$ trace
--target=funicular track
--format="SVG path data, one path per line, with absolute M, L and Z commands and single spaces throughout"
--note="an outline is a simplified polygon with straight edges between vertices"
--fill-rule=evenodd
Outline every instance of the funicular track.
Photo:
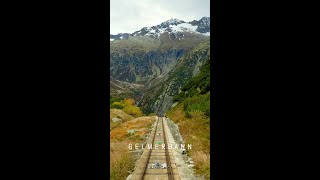
M 164 125 L 165 117 L 158 117 L 156 121 L 156 125 L 152 132 L 147 144 L 152 144 L 152 148 L 148 149 L 148 148 L 144 149 L 144 153 L 143 153 L 135 170 L 132 174 L 131 180 L 180 180 L 176 166 L 174 162 L 171 150 L 166 146 L 168 145 L 167 134 L 168 133 Z M 156 144 L 158 146 L 156 149 Z

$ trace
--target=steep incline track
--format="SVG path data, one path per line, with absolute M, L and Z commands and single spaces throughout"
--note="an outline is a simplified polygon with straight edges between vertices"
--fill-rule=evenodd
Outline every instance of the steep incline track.
M 162 117 L 158 117 L 157 119 L 155 128 L 152 131 L 147 144 L 151 145 L 152 143 L 152 148 L 145 147 L 144 152 L 141 157 L 135 170 L 132 174 L 131 180 L 180 180 L 174 160 L 171 150 L 167 146 L 167 131 L 163 124 L 166 118 Z

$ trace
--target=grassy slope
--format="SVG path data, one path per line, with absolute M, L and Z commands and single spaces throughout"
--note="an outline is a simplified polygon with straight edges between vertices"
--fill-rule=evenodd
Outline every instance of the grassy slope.
M 129 142 L 133 143 L 137 142 L 141 142 L 144 140 L 145 136 L 149 131 L 149 127 L 150 129 L 152 124 L 155 120 L 155 116 L 145 116 L 143 117 L 138 117 L 123 123 L 110 131 L 110 142 Z M 135 134 L 131 135 L 128 135 L 127 131 L 129 130 L 135 130 Z
M 113 180 L 126 179 L 129 174 L 128 171 L 132 170 L 134 167 L 133 158 L 127 148 L 127 144 L 125 143 L 121 143 L 115 144 L 111 143 L 110 146 L 110 179 Z
M 129 143 L 135 144 L 136 143 L 140 143 L 144 141 L 145 136 L 149 131 L 149 129 L 155 120 L 154 116 L 150 116 L 146 117 L 142 117 L 133 119 L 123 123 L 119 126 L 110 131 L 110 179 L 113 180 L 125 179 L 131 173 L 127 172 L 133 170 L 135 160 L 131 152 L 129 151 L 128 146 Z M 128 135 L 126 131 L 130 129 L 134 129 L 137 132 L 133 135 Z
M 128 53 L 133 52 L 145 52 L 161 50 L 176 49 L 181 49 L 179 48 L 187 49 L 191 49 L 204 40 L 209 38 L 210 37 L 201 35 L 197 34 L 184 32 L 185 35 L 182 40 L 174 39 L 169 38 L 168 34 L 166 33 L 162 34 L 160 38 L 160 39 L 149 37 L 144 36 L 142 37 L 134 36 L 136 37 L 129 37 L 128 39 L 118 40 L 117 40 L 110 42 L 111 48 L 111 53 L 121 53 L 125 51 Z
M 134 167 L 134 158 L 128 148 L 128 143 L 140 143 L 144 141 L 145 137 L 155 120 L 155 116 L 139 117 L 135 118 L 127 113 L 120 109 L 110 109 L 110 125 L 113 129 L 110 129 L 110 179 L 115 180 L 126 179 L 130 172 Z M 117 117 L 122 119 L 122 122 L 113 122 L 111 118 Z M 129 130 L 135 130 L 136 132 L 130 135 L 126 132 Z
M 134 117 L 124 112 L 123 110 L 119 109 L 110 109 L 110 130 L 111 130 L 119 126 L 123 123 L 128 121 L 134 119 Z M 122 123 L 120 122 L 114 122 L 113 123 L 112 118 L 118 118 L 122 119 Z
M 167 116 L 171 119 L 176 123 L 179 123 L 179 130 L 186 144 L 192 144 L 192 149 L 187 153 L 192 157 L 195 164 L 195 169 L 198 174 L 205 175 L 206 179 L 210 179 L 210 122 L 209 117 L 205 116 L 202 112 L 192 112 L 190 118 L 187 117 L 183 107 L 183 102 L 173 108 L 168 113 L 167 111 Z
M 171 109 L 166 113 L 175 123 L 179 123 L 179 129 L 181 134 L 183 138 L 187 144 L 192 144 L 192 149 L 188 152 L 194 160 L 195 164 L 195 169 L 198 174 L 204 175 L 206 179 L 210 179 L 210 90 L 210 56 L 209 59 L 201 68 L 200 73 L 188 81 L 182 89 L 180 93 L 174 98 L 178 103 L 178 105 Z

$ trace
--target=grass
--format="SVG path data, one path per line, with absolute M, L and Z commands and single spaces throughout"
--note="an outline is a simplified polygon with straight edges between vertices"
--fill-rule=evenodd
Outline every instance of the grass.
M 154 38 L 148 37 L 129 37 L 129 39 L 117 40 L 116 40 L 111 43 L 110 44 L 110 49 L 111 53 L 116 53 L 126 51 L 127 53 L 132 55 L 137 52 L 147 52 L 158 49 L 159 47 L 161 42 L 158 40 Z
M 188 118 L 185 112 L 183 107 L 183 103 L 176 106 L 168 112 L 167 111 L 167 116 L 171 119 L 176 123 L 179 123 L 179 130 L 186 144 L 192 144 L 192 149 L 188 153 L 192 158 L 195 164 L 195 170 L 197 174 L 203 175 L 206 179 L 210 179 L 210 122 L 209 117 L 205 116 L 203 112 L 197 111 L 190 112 L 190 118 Z
M 128 121 L 134 119 L 134 117 L 130 115 L 129 115 L 122 110 L 120 109 L 110 109 L 110 130 L 111 130 L 119 126 L 123 123 Z M 120 122 L 113 122 L 112 119 L 114 118 L 118 118 L 122 119 L 122 123 Z
M 140 37 L 139 36 L 129 37 L 129 39 L 117 40 L 111 42 L 110 45 L 110 49 L 111 53 L 116 53 L 126 51 L 127 53 L 132 55 L 136 52 L 147 52 L 152 51 L 161 50 L 165 51 L 173 48 L 176 49 L 191 49 L 197 45 L 202 42 L 210 39 L 209 37 L 197 34 L 184 32 L 184 35 L 183 40 L 176 40 L 178 39 L 173 40 L 169 38 L 168 33 L 165 33 L 160 36 L 160 40 L 155 38 L 149 37 L 144 36 Z
M 115 144 L 111 144 L 110 147 L 110 178 L 111 180 L 115 180 L 126 179 L 129 174 L 128 170 L 129 171 L 131 171 L 134 167 L 134 161 L 127 147 L 127 144 L 125 143 L 119 143 Z
M 205 63 L 199 68 L 200 72 L 195 76 L 188 80 L 180 90 L 180 93 L 174 97 L 174 102 L 180 103 L 165 114 L 176 123 L 179 123 L 179 130 L 186 144 L 192 144 L 192 149 L 188 153 L 192 158 L 195 164 L 195 170 L 197 174 L 203 175 L 206 179 L 210 179 L 210 55 L 209 46 L 210 48 L 209 40 L 198 45 L 193 51 L 185 56 L 185 58 L 181 59 L 181 63 L 188 59 L 191 63 L 195 55 L 199 57 L 204 57 L 201 63 L 197 62 L 198 65 Z M 176 75 L 183 75 L 184 71 L 183 71 L 188 66 L 182 66 L 184 69 L 177 69 Z
M 128 172 L 134 170 L 134 162 L 135 160 L 128 148 L 128 143 L 140 143 L 145 140 L 145 136 L 149 131 L 152 125 L 155 121 L 155 116 L 151 116 L 141 117 L 135 118 L 129 115 L 120 109 L 110 109 L 110 124 L 114 126 L 110 131 L 110 180 L 117 180 L 126 179 L 130 173 Z M 121 118 L 124 121 L 121 123 L 114 123 L 111 119 L 115 117 Z M 132 129 L 136 131 L 133 135 L 128 135 L 127 131 Z
M 128 142 L 132 143 L 141 142 L 143 141 L 145 136 L 149 131 L 149 129 L 155 121 L 155 116 L 147 116 L 143 117 L 139 117 L 123 123 L 110 131 L 110 142 Z M 135 130 L 135 134 L 133 135 L 129 136 L 127 132 L 129 130 Z

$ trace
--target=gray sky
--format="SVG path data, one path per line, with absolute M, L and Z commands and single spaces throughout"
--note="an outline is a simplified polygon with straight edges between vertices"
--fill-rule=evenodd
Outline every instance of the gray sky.
M 110 30 L 111 34 L 126 33 L 132 33 L 142 28 L 160 24 L 160 23 L 165 21 L 171 18 L 175 18 L 186 21 L 198 20 L 205 16 L 210 17 L 210 0 L 110 0 L 110 24 Z

